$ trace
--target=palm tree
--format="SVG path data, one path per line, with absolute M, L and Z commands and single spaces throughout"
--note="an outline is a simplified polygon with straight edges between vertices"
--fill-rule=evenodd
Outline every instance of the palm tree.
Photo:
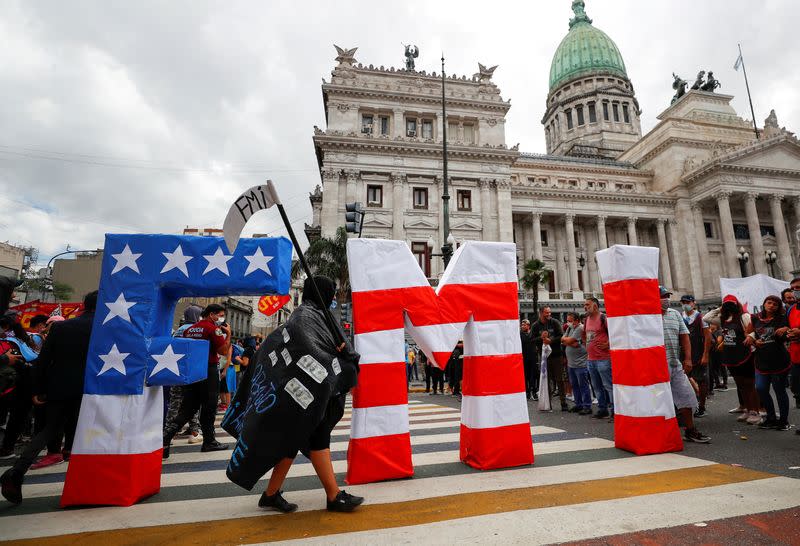
M 349 301 L 350 288 L 348 267 L 346 255 L 347 232 L 343 226 L 338 228 L 334 238 L 321 237 L 310 244 L 304 255 L 310 269 L 314 275 L 324 275 L 336 281 L 337 285 L 337 300 L 340 304 Z M 303 271 L 298 260 L 292 263 L 292 279 L 299 278 Z
M 521 279 L 522 284 L 525 289 L 532 292 L 533 306 L 535 315 L 538 316 L 538 292 L 539 286 L 543 284 L 549 277 L 549 272 L 546 268 L 546 264 L 543 261 L 533 258 L 524 263 L 523 269 L 524 273 Z

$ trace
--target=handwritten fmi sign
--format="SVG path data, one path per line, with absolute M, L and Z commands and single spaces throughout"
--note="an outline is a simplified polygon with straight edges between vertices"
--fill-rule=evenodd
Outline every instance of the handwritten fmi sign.
M 223 225 L 224 238 L 229 251 L 236 248 L 243 229 L 250 217 L 257 212 L 267 209 L 280 202 L 272 182 L 268 179 L 267 183 L 252 187 L 238 197 L 230 208 Z

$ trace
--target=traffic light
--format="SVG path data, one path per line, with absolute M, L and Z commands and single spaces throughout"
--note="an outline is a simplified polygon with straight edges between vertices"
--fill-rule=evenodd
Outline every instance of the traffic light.
M 351 318 L 350 314 L 351 304 L 349 303 L 344 303 L 342 304 L 341 305 L 341 318 L 342 322 L 350 322 Z
M 351 233 L 357 233 L 360 238 L 362 230 L 365 212 L 362 204 L 358 202 L 346 203 L 345 208 L 346 232 Z

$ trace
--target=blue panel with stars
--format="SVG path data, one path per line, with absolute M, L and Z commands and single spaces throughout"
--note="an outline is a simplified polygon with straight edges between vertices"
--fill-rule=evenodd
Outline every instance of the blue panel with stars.
M 215 297 L 219 296 L 287 294 L 289 290 L 292 250 L 291 242 L 284 238 L 242 238 L 231 256 L 221 237 L 209 237 L 166 235 L 127 235 L 107 234 L 106 238 L 97 307 L 87 361 L 85 388 L 86 394 L 141 394 L 145 385 L 183 385 L 206 378 L 209 343 L 199 340 L 169 339 L 176 302 L 182 297 Z M 173 361 L 178 354 L 185 355 L 178 359 L 177 374 Z

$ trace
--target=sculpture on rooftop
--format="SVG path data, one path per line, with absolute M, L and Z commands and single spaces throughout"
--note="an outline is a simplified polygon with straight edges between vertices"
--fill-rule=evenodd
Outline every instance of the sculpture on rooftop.
M 473 78 L 477 78 L 481 82 L 488 82 L 492 77 L 493 73 L 499 65 L 491 66 L 493 67 L 488 68 L 480 63 L 478 63 L 479 71 L 473 75 Z
M 703 85 L 704 85 L 704 81 L 705 71 L 700 70 L 702 71 L 698 72 L 697 77 L 695 81 L 691 87 L 691 90 L 700 90 Z
M 356 61 L 354 55 L 358 48 L 347 49 L 339 47 L 338 45 L 334 44 L 334 46 L 337 52 L 337 56 L 335 60 L 344 65 L 353 65 Z
M 676 102 L 679 99 L 685 94 L 688 83 L 679 76 L 674 73 L 672 73 L 674 79 L 672 87 L 676 92 L 672 99 L 671 104 Z
M 702 91 L 710 92 L 714 92 L 716 88 L 721 87 L 721 83 L 713 77 L 713 71 L 708 71 L 707 76 L 706 82 L 701 88 Z
M 403 44 L 405 48 L 405 64 L 406 70 L 411 71 L 415 70 L 415 60 L 419 55 L 419 50 L 417 46 L 413 45 L 409 45 Z

